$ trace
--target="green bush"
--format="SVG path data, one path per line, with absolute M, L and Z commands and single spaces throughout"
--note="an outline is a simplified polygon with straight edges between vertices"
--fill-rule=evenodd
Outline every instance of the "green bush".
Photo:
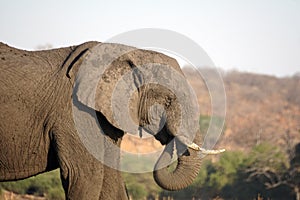
M 286 154 L 282 152 L 280 148 L 276 146 L 274 146 L 268 143 L 261 143 L 253 148 L 253 149 L 248 157 L 247 161 L 247 165 L 250 166 L 258 168 L 268 167 L 272 169 L 273 171 L 277 173 L 281 173 L 287 169 L 289 165 L 289 161 L 287 156 Z
M 205 135 L 207 132 L 210 125 L 211 125 L 212 133 L 215 130 L 217 130 L 222 127 L 223 128 L 222 131 L 223 132 L 225 131 L 225 127 L 223 123 L 224 123 L 224 117 L 217 116 L 201 115 L 199 121 L 200 129 L 201 133 Z M 213 119 L 213 123 L 212 125 L 212 121 Z
M 128 194 L 133 200 L 137 200 L 144 199 L 155 196 L 159 196 L 158 195 L 162 190 L 154 181 L 152 173 L 151 172 L 149 173 L 143 173 L 139 174 L 129 173 L 123 173 L 123 177 L 127 188 Z
M 59 170 L 55 170 L 50 172 L 35 176 L 24 180 L 7 182 L 0 183 L 0 188 L 19 194 L 31 194 L 37 196 L 45 196 L 51 200 L 51 199 L 60 200 L 64 199 L 64 191 L 61 185 Z
M 173 199 L 213 199 L 219 197 L 225 199 L 255 199 L 259 193 L 264 199 L 272 198 L 270 199 L 293 199 L 292 189 L 280 184 L 277 188 L 268 188 L 265 183 L 266 179 L 262 177 L 250 177 L 251 174 L 248 170 L 253 168 L 258 171 L 267 169 L 272 171 L 272 173 L 279 175 L 279 176 L 288 170 L 288 158 L 280 149 L 267 143 L 264 143 L 253 147 L 252 151 L 247 154 L 240 152 L 226 152 L 221 154 L 219 159 L 215 162 L 211 161 L 209 156 L 205 158 L 202 165 L 199 173 L 193 184 L 186 188 L 177 192 L 163 191 L 160 193 L 160 197 L 170 197 Z
M 50 188 L 47 193 L 47 198 L 51 199 L 52 200 L 63 200 L 65 199 L 65 195 L 63 189 L 59 187 L 52 187 L 54 188 Z

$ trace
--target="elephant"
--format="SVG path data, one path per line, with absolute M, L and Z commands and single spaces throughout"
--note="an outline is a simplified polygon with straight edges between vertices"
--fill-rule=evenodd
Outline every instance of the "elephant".
M 86 101 L 81 96 L 80 91 L 85 94 L 91 90 L 82 86 L 77 78 L 85 63 L 87 58 L 91 57 L 92 48 L 106 44 L 93 41 L 74 46 L 40 51 L 29 51 L 18 49 L 0 42 L 0 79 L 1 83 L 0 94 L 0 181 L 19 180 L 59 168 L 63 187 L 67 199 L 128 199 L 126 188 L 120 170 L 107 165 L 95 157 L 86 147 L 78 134 L 73 112 L 74 102 L 78 102 L 78 108 L 87 112 L 94 112 L 94 118 L 101 126 L 104 139 L 119 148 L 123 136 L 127 131 L 118 124 L 114 118 L 110 106 L 113 96 L 112 89 L 118 84 L 118 80 L 127 73 L 134 72 L 135 76 L 132 80 L 138 85 L 136 92 L 132 94 L 133 98 L 130 113 L 135 122 L 146 129 L 165 147 L 157 162 L 153 172 L 154 178 L 158 185 L 167 190 L 178 190 L 188 186 L 196 177 L 201 165 L 201 154 L 216 153 L 200 148 L 202 140 L 199 127 L 195 127 L 196 132 L 193 137 L 185 136 L 189 131 L 177 133 L 179 124 L 178 116 L 182 115 L 177 97 L 170 89 L 154 83 L 145 84 L 137 83 L 142 79 L 139 75 L 138 66 L 150 63 L 155 63 L 169 66 L 184 77 L 179 65 L 175 59 L 158 52 L 135 48 L 114 60 L 103 73 L 96 85 L 94 100 L 94 105 L 89 104 L 89 96 Z M 175 145 L 182 148 L 177 159 L 177 168 L 173 171 L 169 171 L 167 162 L 171 160 Z M 104 159 L 112 157 L 117 166 L 120 159 L 120 152 L 111 150 L 106 146 L 103 153 Z M 154 104 L 163 106 L 163 111 L 157 114 L 155 123 L 160 123 L 152 126 L 150 109 Z M 126 45 L 114 44 L 115 49 L 128 47 Z M 104 57 L 115 51 L 111 50 L 100 56 Z M 115 99 L 122 99 L 121 95 Z M 187 101 L 187 105 L 193 103 Z

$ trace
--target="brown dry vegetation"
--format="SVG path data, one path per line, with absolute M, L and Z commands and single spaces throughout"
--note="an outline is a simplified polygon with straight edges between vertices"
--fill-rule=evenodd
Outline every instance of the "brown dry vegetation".
M 255 145 L 262 142 L 269 142 L 280 146 L 281 148 L 286 149 L 289 142 L 293 146 L 300 141 L 300 77 L 296 75 L 292 77 L 280 78 L 270 76 L 247 73 L 233 72 L 222 73 L 227 98 L 226 127 L 225 131 L 220 139 L 218 145 L 221 148 L 225 148 L 228 150 L 237 150 L 248 151 Z M 209 93 L 203 80 L 189 68 L 184 68 L 184 72 L 197 95 L 201 114 L 210 116 L 211 112 L 210 98 Z M 155 148 L 159 147 L 159 143 L 151 139 L 143 140 L 126 135 L 122 144 L 122 148 L 132 152 L 150 152 Z
M 12 192 L 7 191 L 3 191 L 1 195 L 0 193 L 0 199 L 3 200 L 46 200 L 46 198 L 44 197 L 39 197 L 31 195 L 19 195 Z

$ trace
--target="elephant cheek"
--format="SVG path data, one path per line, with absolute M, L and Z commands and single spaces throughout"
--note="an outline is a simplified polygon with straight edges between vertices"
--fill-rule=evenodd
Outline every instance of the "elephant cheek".
M 164 107 L 159 104 L 155 104 L 150 107 L 148 112 L 147 115 L 147 120 L 145 120 L 149 122 L 142 127 L 149 133 L 155 136 L 156 135 L 160 132 L 162 131 L 165 126 L 166 122 L 166 113 Z

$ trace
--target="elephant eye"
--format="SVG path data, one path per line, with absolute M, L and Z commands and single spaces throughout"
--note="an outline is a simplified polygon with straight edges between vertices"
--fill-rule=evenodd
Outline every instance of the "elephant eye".
M 164 99 L 165 104 L 166 108 L 170 107 L 173 101 L 174 102 L 176 99 L 176 95 L 172 93 L 167 95 L 166 95 Z
M 165 100 L 165 104 L 167 108 L 171 105 L 172 99 L 170 97 L 166 97 Z

